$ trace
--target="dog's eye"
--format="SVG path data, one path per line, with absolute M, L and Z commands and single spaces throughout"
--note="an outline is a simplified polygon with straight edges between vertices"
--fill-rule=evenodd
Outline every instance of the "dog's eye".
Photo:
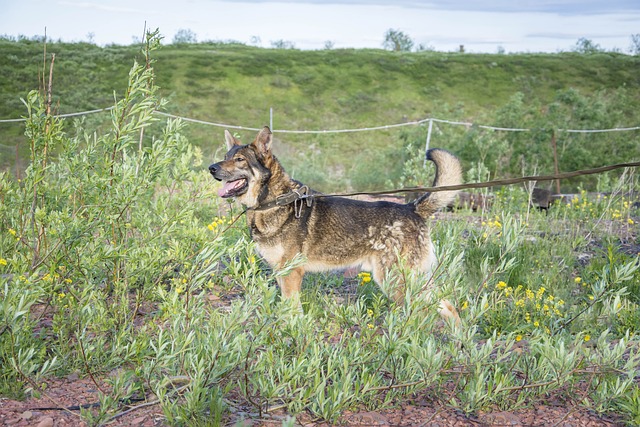
M 236 157 L 235 156 L 234 161 L 238 163 L 239 162 L 241 162 L 245 160 L 244 158 L 240 157 Z

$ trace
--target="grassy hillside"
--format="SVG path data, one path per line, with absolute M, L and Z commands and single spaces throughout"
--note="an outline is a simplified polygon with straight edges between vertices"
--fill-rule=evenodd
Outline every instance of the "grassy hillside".
M 411 138 L 424 141 L 425 129 L 401 129 L 339 134 L 306 135 L 277 133 L 277 129 L 296 130 L 344 129 L 377 126 L 434 117 L 488 124 L 497 124 L 517 93 L 533 111 L 545 109 L 558 98 L 558 92 L 573 88 L 586 99 L 599 93 L 602 98 L 624 87 L 627 111 L 619 116 L 617 126 L 631 126 L 640 123 L 636 111 L 640 103 L 640 58 L 611 53 L 584 55 L 575 53 L 510 55 L 442 53 L 435 52 L 401 53 L 378 50 L 338 50 L 306 51 L 258 48 L 227 44 L 167 45 L 156 53 L 155 70 L 162 95 L 169 99 L 167 112 L 207 121 L 256 128 L 269 123 L 269 108 L 274 110 L 273 126 L 280 141 L 276 149 L 288 170 L 297 177 L 326 190 L 348 187 L 379 188 L 399 176 L 407 157 L 404 147 Z M 48 43 L 47 54 L 55 53 L 53 92 L 59 114 L 106 107 L 112 105 L 114 92 L 121 97 L 126 86 L 128 71 L 135 58 L 142 59 L 138 46 L 99 47 L 84 43 Z M 20 100 L 32 89 L 38 88 L 43 61 L 43 43 L 0 40 L 0 72 L 5 78 L 0 81 L 0 118 L 18 118 L 26 111 Z M 22 135 L 22 125 L 0 123 L 0 168 L 12 167 L 17 144 L 20 162 L 27 162 L 27 142 Z M 188 137 L 212 159 L 222 146 L 222 128 L 192 124 L 187 127 Z M 454 132 L 440 125 L 433 136 L 432 145 L 461 149 L 461 143 L 453 146 L 453 139 L 464 137 L 464 128 Z M 85 118 L 96 127 L 109 118 L 107 113 Z M 253 131 L 239 132 L 244 141 L 253 137 Z

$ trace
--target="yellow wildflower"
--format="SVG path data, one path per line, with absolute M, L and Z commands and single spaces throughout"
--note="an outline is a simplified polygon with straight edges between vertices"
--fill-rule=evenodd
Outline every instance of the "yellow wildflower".
M 466 310 L 468 307 L 468 301 L 464 301 L 461 307 L 461 310 Z
M 9 227 L 8 231 L 11 235 L 16 236 L 16 231 L 14 229 L 10 228 Z
M 584 336 L 584 341 L 586 342 L 590 341 L 591 338 L 589 334 L 588 334 Z
M 521 336 L 523 335 L 518 335 L 515 337 L 515 341 L 517 342 L 521 341 L 523 337 Z
M 7 264 L 7 260 L 3 258 L 0 258 L 0 266 L 6 266 Z
M 496 286 L 496 289 L 504 289 L 507 285 L 504 281 L 500 281 Z
M 371 277 L 370 273 L 366 272 L 362 272 L 358 274 L 358 276 L 360 279 L 360 285 L 362 285 L 371 281 Z
M 634 220 L 630 218 L 629 217 L 627 221 L 629 225 L 633 225 L 634 224 Z

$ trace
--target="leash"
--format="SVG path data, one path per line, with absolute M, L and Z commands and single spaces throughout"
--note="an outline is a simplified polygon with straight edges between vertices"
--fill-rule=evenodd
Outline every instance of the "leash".
M 232 222 L 223 230 L 221 234 L 227 231 L 239 218 L 249 210 L 262 211 L 288 205 L 293 203 L 295 216 L 298 220 L 301 216 L 303 205 L 311 208 L 314 198 L 335 197 L 345 197 L 361 195 L 385 195 L 405 193 L 449 191 L 510 185 L 527 182 L 558 180 L 601 173 L 622 168 L 634 168 L 640 166 L 640 162 L 629 162 L 594 168 L 550 175 L 527 176 L 455 185 L 432 187 L 409 187 L 400 189 L 365 192 L 359 192 L 324 194 L 312 193 L 308 186 L 304 185 L 287 193 L 278 196 L 273 200 L 252 208 L 246 208 L 234 218 Z
M 510 185 L 527 182 L 542 181 L 549 181 L 572 178 L 587 175 L 597 174 L 617 169 L 626 168 L 634 168 L 640 166 L 640 162 L 628 162 L 595 168 L 549 175 L 528 176 L 488 181 L 436 187 L 409 187 L 400 189 L 365 192 L 338 193 L 330 194 L 318 194 L 314 197 L 344 197 L 362 195 L 381 195 L 418 192 L 422 193 L 429 192 L 449 191 Z

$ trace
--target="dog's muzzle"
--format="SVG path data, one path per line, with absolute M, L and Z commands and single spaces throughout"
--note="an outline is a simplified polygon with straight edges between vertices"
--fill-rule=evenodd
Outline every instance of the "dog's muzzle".
M 214 163 L 209 166 L 209 170 L 214 179 L 219 180 L 217 181 L 222 181 L 222 179 L 216 175 L 218 174 L 218 173 L 221 169 L 221 165 L 220 167 L 219 163 Z
M 248 182 L 246 178 L 238 177 L 232 177 L 222 168 L 221 163 L 216 163 L 209 166 L 209 170 L 214 179 L 221 181 L 223 185 L 218 192 L 218 195 L 223 198 L 236 197 L 245 193 L 248 188 Z

